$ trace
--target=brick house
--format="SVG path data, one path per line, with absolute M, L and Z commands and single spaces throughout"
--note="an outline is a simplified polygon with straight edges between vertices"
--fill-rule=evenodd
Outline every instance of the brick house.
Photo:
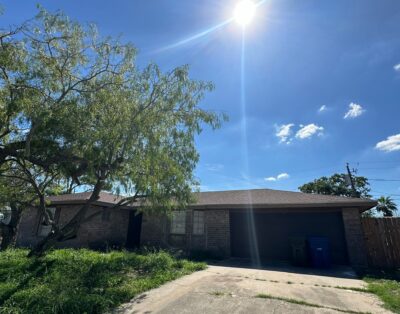
M 289 260 L 291 256 L 290 239 L 294 237 L 304 237 L 315 236 L 328 238 L 331 254 L 331 259 L 334 264 L 349 264 L 355 267 L 366 267 L 366 259 L 363 234 L 361 227 L 360 214 L 376 205 L 375 201 L 365 199 L 349 198 L 264 189 L 245 190 L 196 193 L 196 202 L 184 211 L 175 211 L 169 216 L 161 214 L 137 214 L 135 205 L 119 209 L 109 209 L 119 201 L 119 197 L 106 193 L 101 193 L 100 198 L 91 208 L 92 213 L 101 209 L 102 213 L 82 226 L 76 239 L 62 243 L 63 246 L 99 248 L 103 245 L 120 246 L 131 248 L 145 245 L 166 248 L 178 248 L 188 251 L 210 251 L 225 256 L 252 258 L 255 253 L 264 260 Z M 22 218 L 17 243 L 22 246 L 34 245 L 46 232 L 41 224 L 42 219 L 36 210 L 25 211 Z M 52 197 L 50 208 L 56 219 L 62 223 L 72 216 L 78 207 L 88 199 L 90 193 L 75 194 Z

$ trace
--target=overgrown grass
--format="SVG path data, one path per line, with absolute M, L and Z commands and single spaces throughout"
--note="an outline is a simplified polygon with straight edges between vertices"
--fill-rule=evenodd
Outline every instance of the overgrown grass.
M 386 308 L 396 313 L 400 313 L 400 281 L 396 280 L 388 279 L 379 279 L 371 277 L 367 277 L 363 279 L 368 283 L 368 291 L 375 294 L 383 301 Z
M 38 259 L 26 257 L 28 250 L 17 249 L 0 252 L 0 314 L 32 313 L 42 314 L 53 313 L 102 313 L 124 302 L 145 291 L 186 274 L 206 268 L 205 264 L 176 259 L 166 252 L 146 253 L 141 254 L 117 251 L 104 253 L 84 249 L 76 250 L 71 249 L 55 250 L 48 253 L 45 257 Z

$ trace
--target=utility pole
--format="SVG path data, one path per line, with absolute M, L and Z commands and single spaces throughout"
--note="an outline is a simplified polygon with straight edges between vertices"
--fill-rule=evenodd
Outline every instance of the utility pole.
M 347 172 L 349 177 L 352 190 L 352 197 L 354 197 L 358 198 L 359 196 L 357 191 L 356 190 L 355 185 L 352 174 L 349 167 L 349 163 L 346 163 Z

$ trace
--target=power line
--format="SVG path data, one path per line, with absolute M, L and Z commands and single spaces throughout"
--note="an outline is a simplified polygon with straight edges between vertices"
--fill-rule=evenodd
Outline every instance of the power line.
M 400 164 L 400 160 L 398 161 L 362 161 L 350 162 L 356 164 L 361 164 L 359 163 L 364 164 L 362 163 L 367 164 L 381 163 L 385 164 L 383 163 L 396 163 Z
M 325 170 L 329 170 L 341 172 L 339 169 L 341 168 L 338 164 L 336 165 L 331 165 L 329 166 L 327 165 L 319 167 L 312 168 L 298 169 L 289 169 L 286 171 L 292 174 L 300 174 L 308 172 L 320 171 Z M 354 162 L 355 164 L 372 163 L 398 163 L 400 166 L 400 161 L 367 161 L 365 162 Z M 378 170 L 383 169 L 381 170 L 388 169 L 394 169 L 398 167 L 369 167 L 367 168 L 358 168 L 356 169 L 363 170 Z M 400 179 L 398 180 L 395 181 L 400 181 Z
M 363 168 L 357 168 L 360 170 L 381 170 L 394 169 L 398 169 L 399 167 L 397 166 L 395 167 L 377 167 L 367 168 L 361 167 Z
M 375 181 L 390 182 L 400 182 L 400 179 L 367 179 L 370 181 Z
M 372 191 L 371 193 L 376 195 L 383 194 L 390 196 L 400 196 L 400 194 L 395 194 L 384 192 L 374 191 L 376 192 Z

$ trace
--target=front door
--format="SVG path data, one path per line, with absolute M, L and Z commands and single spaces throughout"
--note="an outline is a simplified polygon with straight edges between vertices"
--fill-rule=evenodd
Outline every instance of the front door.
M 130 249 L 138 248 L 140 245 L 141 223 L 142 225 L 142 213 L 136 213 L 136 211 L 131 211 L 129 217 L 129 221 L 127 237 L 126 247 Z

